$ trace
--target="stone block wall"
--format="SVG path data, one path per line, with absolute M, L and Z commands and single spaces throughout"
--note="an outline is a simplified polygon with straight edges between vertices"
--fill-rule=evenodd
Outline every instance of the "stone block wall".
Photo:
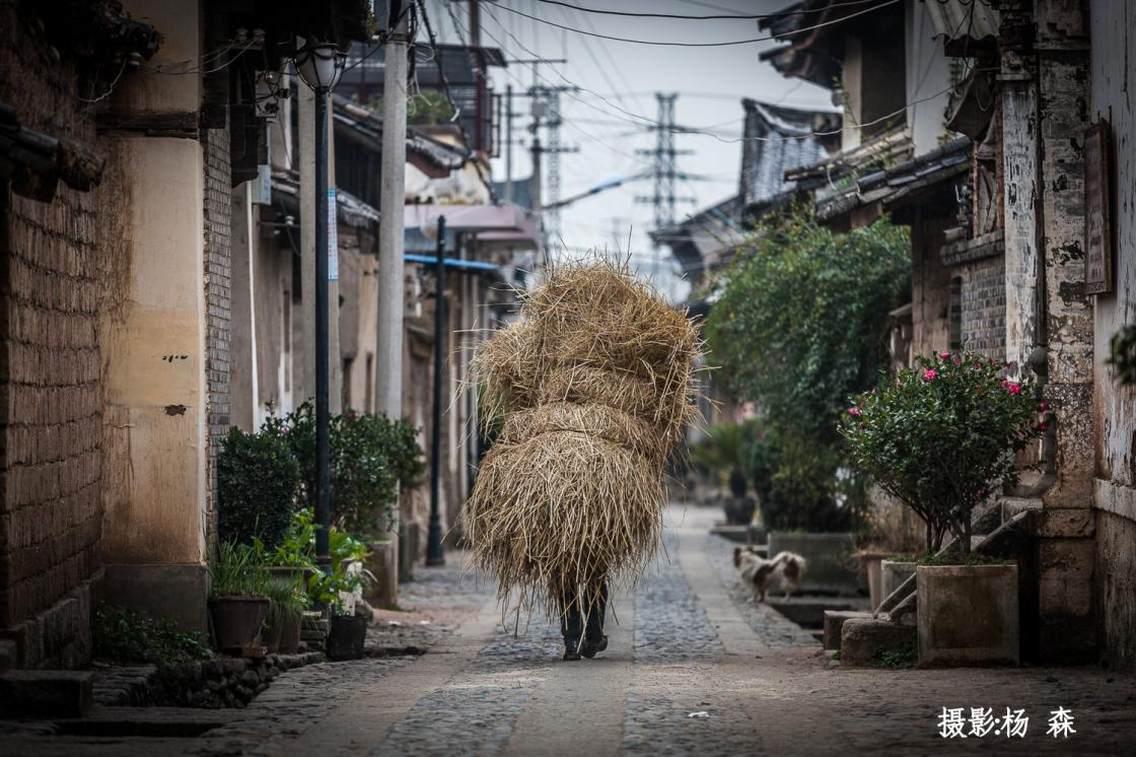
M 97 244 L 98 217 L 93 196 L 61 187 L 52 203 L 38 202 L 12 194 L 5 183 L 0 186 L 0 634 L 15 639 L 20 648 L 20 665 L 80 664 L 85 652 L 72 646 L 86 629 L 89 604 L 74 592 L 86 595 L 85 583 L 97 570 L 97 548 L 101 534 L 102 416 L 101 360 L 96 317 L 102 290 L 100 251 Z M 49 48 L 16 15 L 12 5 L 0 3 L 0 100 L 15 108 L 20 123 L 34 130 L 91 144 L 95 136 L 93 119 L 77 99 L 78 78 L 73 68 L 52 58 Z
M 1004 257 L 999 255 L 966 264 L 962 269 L 962 284 L 960 304 L 962 346 L 964 350 L 979 353 L 990 359 L 1003 363 L 1006 352 L 1006 305 Z
M 216 522 L 216 465 L 217 453 L 231 424 L 230 365 L 231 273 L 231 222 L 232 210 L 229 129 L 204 129 L 202 133 L 204 165 L 204 216 L 205 228 L 204 273 L 207 319 L 206 346 L 206 373 L 208 396 L 208 417 L 209 449 L 208 488 L 209 527 L 212 535 Z

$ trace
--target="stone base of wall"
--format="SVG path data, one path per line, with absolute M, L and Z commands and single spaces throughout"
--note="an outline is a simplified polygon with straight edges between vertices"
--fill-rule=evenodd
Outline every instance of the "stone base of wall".
M 244 707 L 258 694 L 264 691 L 275 677 L 289 669 L 326 661 L 326 656 L 320 651 L 287 655 L 270 655 L 257 659 L 223 657 L 159 668 L 153 665 L 103 669 L 96 674 L 94 684 L 94 698 L 97 703 L 107 706 L 167 706 L 212 708 L 227 707 Z
M 92 578 L 81 583 L 48 609 L 14 626 L 0 630 L 0 639 L 9 641 L 10 657 L 8 662 L 12 667 L 26 669 L 70 669 L 84 666 L 90 662 L 92 647 L 91 628 L 92 596 L 104 574 L 100 569 Z
M 143 613 L 151 617 L 171 619 L 183 630 L 199 632 L 208 636 L 209 629 L 207 604 L 209 585 L 208 571 L 205 565 L 145 565 L 113 564 L 105 566 L 105 579 L 101 585 L 98 599 L 123 608 Z
M 1111 669 L 1136 669 L 1136 520 L 1115 513 L 1098 510 L 1096 527 L 1097 589 L 1097 605 L 1100 609 L 1100 624 L 1102 659 Z

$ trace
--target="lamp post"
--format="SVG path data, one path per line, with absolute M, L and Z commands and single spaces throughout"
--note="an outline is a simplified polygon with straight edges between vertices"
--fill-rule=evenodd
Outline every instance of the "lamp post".
M 446 312 L 445 281 L 445 247 L 446 221 L 445 216 L 439 216 L 437 223 L 435 274 L 435 288 L 434 376 L 432 406 L 430 481 L 430 508 L 426 560 L 425 564 L 430 567 L 444 565 L 443 537 L 440 513 L 440 473 L 443 364 Z
M 326 575 L 332 571 L 329 542 L 330 522 L 330 493 L 329 386 L 330 382 L 329 268 L 332 256 L 338 253 L 329 249 L 329 225 L 334 217 L 329 213 L 328 168 L 328 130 L 327 119 L 329 95 L 343 71 L 344 57 L 333 43 L 308 40 L 296 53 L 295 64 L 301 79 L 315 94 L 315 138 L 316 218 L 315 293 L 315 341 L 316 359 L 315 394 L 317 486 L 316 491 L 316 543 L 317 563 Z

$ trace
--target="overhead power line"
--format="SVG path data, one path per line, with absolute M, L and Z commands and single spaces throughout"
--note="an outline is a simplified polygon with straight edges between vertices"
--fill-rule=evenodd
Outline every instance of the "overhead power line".
M 560 6 L 587 13 L 640 18 L 653 18 L 695 21 L 708 20 L 750 19 L 755 20 L 785 16 L 821 12 L 837 7 L 866 5 L 878 0 L 849 0 L 845 2 L 835 3 L 824 8 L 788 10 L 777 13 L 733 13 L 697 15 L 626 11 L 586 7 L 558 0 L 537 0 L 542 3 Z
M 833 19 L 776 35 L 768 35 L 751 38 L 716 42 L 660 41 L 610 35 L 580 29 L 544 19 L 504 5 L 496 5 L 500 10 L 560 29 L 582 35 L 620 42 L 658 46 L 687 47 L 705 48 L 735 46 L 773 40 L 810 31 L 846 21 L 852 18 L 869 13 L 900 2 L 900 0 L 885 0 L 871 7 Z

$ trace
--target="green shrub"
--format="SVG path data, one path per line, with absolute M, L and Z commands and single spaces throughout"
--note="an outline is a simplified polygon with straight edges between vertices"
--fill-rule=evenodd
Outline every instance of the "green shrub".
M 147 615 L 101 602 L 96 608 L 92 625 L 94 658 L 120 664 L 144 664 L 175 665 L 187 661 L 207 659 L 212 656 L 212 651 L 199 633 L 181 631 L 170 619 L 157 620 Z
M 301 473 L 300 467 L 287 444 L 274 434 L 244 432 L 236 427 L 232 427 L 218 455 L 218 531 L 220 539 L 248 544 L 257 538 L 270 548 L 278 544 L 289 523 L 296 505 Z
M 957 537 L 963 553 L 969 552 L 972 510 L 1002 486 L 1016 483 L 1018 471 L 1014 453 L 1025 448 L 1044 426 L 1038 422 L 1039 407 L 1032 385 L 1004 380 L 1002 367 L 973 354 L 958 356 L 944 353 L 931 357 L 917 357 L 915 367 L 901 370 L 894 379 L 883 377 L 880 389 L 857 396 L 840 426 L 854 464 L 876 481 L 881 488 L 913 509 L 926 522 L 927 549 L 938 552 L 947 531 Z
M 415 428 L 404 421 L 391 421 L 383 415 L 348 413 L 330 418 L 329 431 L 331 466 L 332 518 L 337 525 L 357 533 L 376 534 L 389 529 L 389 519 L 396 501 L 398 484 L 407 487 L 417 484 L 425 468 Z M 262 432 L 285 443 L 299 464 L 302 478 L 302 501 L 314 509 L 316 488 L 315 417 L 313 404 L 309 401 L 284 416 L 272 416 L 265 421 Z

